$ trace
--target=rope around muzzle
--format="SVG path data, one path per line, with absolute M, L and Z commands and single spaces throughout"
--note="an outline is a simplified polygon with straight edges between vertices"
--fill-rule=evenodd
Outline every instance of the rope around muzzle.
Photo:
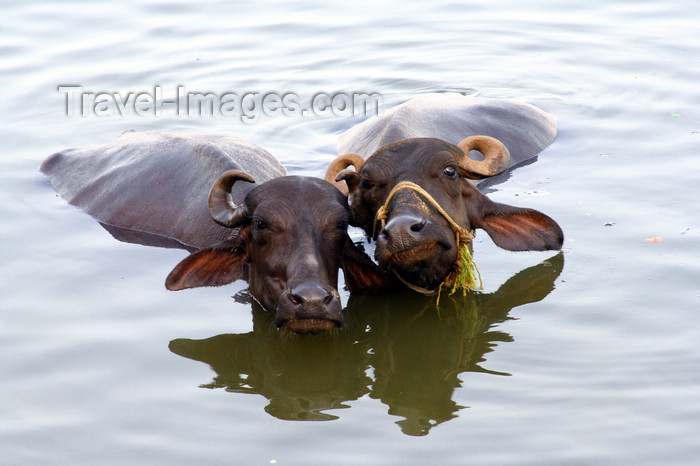
M 472 242 L 475 234 L 474 230 L 470 231 L 458 225 L 430 194 L 417 184 L 406 181 L 399 183 L 392 189 L 383 205 L 378 209 L 373 226 L 373 238 L 376 234 L 377 222 L 381 225 L 380 231 L 385 227 L 388 208 L 395 194 L 402 189 L 410 189 L 418 193 L 444 217 L 455 233 L 458 252 L 457 258 L 453 265 L 452 270 L 435 291 L 409 283 L 405 280 L 392 268 L 395 276 L 405 285 L 412 290 L 428 296 L 437 295 L 437 304 L 438 306 L 441 290 L 451 288 L 449 294 L 454 294 L 458 288 L 462 290 L 464 296 L 468 290 L 483 289 L 483 284 L 480 273 L 470 253 L 469 246 Z M 477 276 L 480 284 L 476 285 Z

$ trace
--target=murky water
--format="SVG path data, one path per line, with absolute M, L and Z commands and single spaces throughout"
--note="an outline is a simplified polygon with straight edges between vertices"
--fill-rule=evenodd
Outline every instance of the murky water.
M 700 455 L 700 206 L 698 201 L 700 166 L 700 6 L 691 1 L 591 2 L 575 7 L 556 2 L 527 4 L 511 1 L 483 3 L 272 2 L 264 4 L 145 2 L 4 2 L 0 19 L 2 154 L 0 161 L 0 268 L 0 464 L 572 464 L 692 464 Z M 221 288 L 166 292 L 163 279 L 186 252 L 118 242 L 88 216 L 58 198 L 37 168 L 44 158 L 59 149 L 105 143 L 127 129 L 194 130 L 238 135 L 275 153 L 291 173 L 321 176 L 334 154 L 337 135 L 363 119 L 359 116 L 260 116 L 250 124 L 231 116 L 183 116 L 167 105 L 159 115 L 66 116 L 66 96 L 58 86 L 79 86 L 92 93 L 161 92 L 169 100 L 180 85 L 193 92 L 294 93 L 304 100 L 319 92 L 380 93 L 386 108 L 423 92 L 450 90 L 531 102 L 556 117 L 560 136 L 535 162 L 514 172 L 509 180 L 492 188 L 492 199 L 545 211 L 562 225 L 567 237 L 563 254 L 499 251 L 483 233 L 476 238 L 475 253 L 486 287 L 483 293 L 445 300 L 437 312 L 431 301 L 410 294 L 378 298 L 343 297 L 350 329 L 334 337 L 288 339 L 269 329 L 269 316 L 251 303 L 242 282 Z

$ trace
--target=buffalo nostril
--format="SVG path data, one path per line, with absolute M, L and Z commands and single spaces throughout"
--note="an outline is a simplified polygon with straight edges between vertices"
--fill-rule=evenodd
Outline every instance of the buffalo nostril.
M 334 293 L 319 285 L 311 285 L 305 284 L 290 290 L 287 296 L 289 300 L 293 303 L 295 307 L 323 305 L 327 306 L 333 302 L 334 298 Z
M 428 219 L 417 217 L 410 215 L 399 215 L 388 222 L 382 230 L 380 238 L 386 241 L 399 241 L 399 242 L 418 238 L 428 223 Z
M 410 230 L 414 232 L 420 232 L 426 224 L 426 220 L 423 220 L 413 224 L 410 226 Z
M 288 299 L 296 306 L 298 306 L 302 304 L 303 300 L 303 298 L 298 295 L 293 293 L 289 293 L 288 295 Z

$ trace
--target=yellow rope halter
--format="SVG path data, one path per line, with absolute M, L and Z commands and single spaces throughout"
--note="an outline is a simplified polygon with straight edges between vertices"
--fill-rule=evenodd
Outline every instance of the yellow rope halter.
M 451 287 L 450 296 L 460 287 L 465 295 L 467 290 L 484 289 L 480 273 L 470 253 L 469 246 L 474 237 L 474 231 L 469 231 L 457 224 L 429 193 L 415 183 L 405 181 L 399 183 L 391 190 L 385 202 L 376 213 L 373 228 L 373 237 L 376 232 L 377 223 L 381 223 L 381 228 L 385 227 L 389 204 L 398 190 L 405 189 L 410 189 L 418 193 L 444 217 L 455 233 L 458 252 L 457 259 L 453 265 L 452 270 L 436 290 L 430 290 L 407 282 L 395 271 L 393 271 L 397 278 L 410 289 L 425 295 L 438 295 L 437 304 L 439 304 L 439 296 L 442 289 Z M 479 286 L 475 285 L 477 275 L 479 280 Z

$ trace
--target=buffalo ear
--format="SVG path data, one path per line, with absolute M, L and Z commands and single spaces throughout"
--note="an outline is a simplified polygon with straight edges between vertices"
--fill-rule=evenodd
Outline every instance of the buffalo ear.
M 335 183 L 339 183 L 344 180 L 347 186 L 346 190 L 341 190 L 346 196 L 351 192 L 356 189 L 360 182 L 360 175 L 355 171 L 347 169 L 338 173 L 338 174 L 335 178 Z
M 225 241 L 214 246 L 194 252 L 182 261 L 171 271 L 166 280 L 165 285 L 168 290 L 174 291 L 197 287 L 210 286 L 221 286 L 242 278 L 247 257 L 245 250 L 238 241 Z
M 480 214 L 471 222 L 472 226 L 481 228 L 487 232 L 497 246 L 512 251 L 530 251 L 557 250 L 562 248 L 564 233 L 558 224 L 548 216 L 534 209 L 520 208 L 494 202 L 485 197 Z
M 348 236 L 345 244 L 340 265 L 344 273 L 346 285 L 352 294 L 358 294 L 373 295 L 386 294 L 399 288 L 399 284 L 392 274 L 379 268 L 364 252 L 358 249 Z

